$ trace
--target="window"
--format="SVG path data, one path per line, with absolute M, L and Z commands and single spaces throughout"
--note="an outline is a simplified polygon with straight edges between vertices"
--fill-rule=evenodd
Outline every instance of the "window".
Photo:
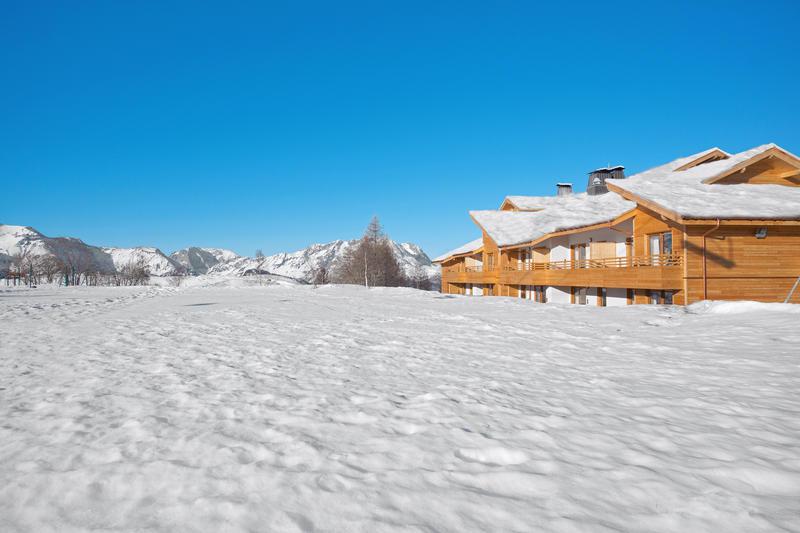
M 487 270 L 491 271 L 494 270 L 494 255 L 493 253 L 489 253 L 488 255 L 487 253 Z
M 572 245 L 572 258 L 574 262 L 573 267 L 576 268 L 586 268 L 587 266 L 588 245 L 585 244 Z
M 605 288 L 598 288 L 597 291 L 598 305 L 601 306 L 605 307 L 607 304 L 607 289 Z
M 673 251 L 672 231 L 648 235 L 648 242 L 649 254 L 652 256 L 661 256 L 659 257 L 652 257 L 652 264 L 655 266 L 662 264 L 667 260 L 664 256 L 671 255 Z
M 673 249 L 672 248 L 672 232 L 667 232 L 662 234 L 662 254 L 672 254 Z
M 574 303 L 581 305 L 587 305 L 587 288 L 583 287 L 581 288 L 573 288 L 573 299 Z
M 661 255 L 661 234 L 653 234 L 648 236 L 649 250 L 648 250 L 650 255 Z
M 660 292 L 658 291 L 650 291 L 649 294 L 649 303 L 652 304 L 656 305 L 661 303 L 660 300 Z
M 664 291 L 663 298 L 663 303 L 667 305 L 672 305 L 673 303 L 673 292 L 671 291 Z

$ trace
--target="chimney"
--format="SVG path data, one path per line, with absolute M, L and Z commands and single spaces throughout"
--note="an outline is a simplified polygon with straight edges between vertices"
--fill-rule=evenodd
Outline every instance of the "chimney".
M 557 183 L 557 196 L 568 196 L 572 194 L 572 183 Z
M 587 189 L 587 194 L 591 196 L 606 194 L 608 191 L 606 184 L 606 179 L 625 179 L 624 166 L 607 166 L 609 167 L 599 168 L 589 173 Z

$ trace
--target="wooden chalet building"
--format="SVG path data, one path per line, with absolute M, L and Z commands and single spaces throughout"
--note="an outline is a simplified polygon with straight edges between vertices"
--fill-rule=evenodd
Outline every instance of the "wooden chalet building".
M 507 196 L 498 210 L 470 211 L 470 216 L 482 232 L 482 236 L 433 260 L 442 266 L 442 293 L 520 297 L 543 302 L 577 303 L 603 306 L 648 303 L 687 304 L 706 299 L 743 299 L 770 302 L 784 302 L 800 275 L 800 158 L 770 143 L 733 155 L 716 147 L 625 178 L 623 167 L 600 168 L 590 173 L 587 193 L 573 194 L 570 184 L 558 184 L 558 194 L 550 197 Z M 800 288 L 796 289 L 790 301 L 800 304 Z

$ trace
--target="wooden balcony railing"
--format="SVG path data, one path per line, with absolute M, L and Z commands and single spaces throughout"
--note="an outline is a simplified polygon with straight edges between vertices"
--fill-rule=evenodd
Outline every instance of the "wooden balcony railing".
M 463 272 L 472 273 L 489 272 L 497 270 L 494 267 L 490 268 L 479 265 L 480 266 L 459 266 L 446 268 L 442 271 L 449 273 L 461 273 Z
M 660 267 L 665 268 L 682 266 L 683 262 L 682 255 L 673 253 L 626 257 L 617 257 L 598 259 L 567 260 L 538 263 L 534 262 L 516 263 L 506 266 L 503 270 L 510 271 L 564 270 L 569 269 L 602 268 L 626 268 L 649 267 Z

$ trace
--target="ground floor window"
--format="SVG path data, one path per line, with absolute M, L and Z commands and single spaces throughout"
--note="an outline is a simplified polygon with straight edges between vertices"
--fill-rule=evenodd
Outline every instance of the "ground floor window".
M 584 287 L 573 287 L 572 298 L 573 303 L 581 305 L 586 305 L 588 301 L 587 296 L 588 289 Z
M 659 305 L 657 304 L 672 305 L 674 300 L 674 292 L 666 290 L 662 291 L 653 290 L 649 292 L 649 303 Z
M 598 305 L 600 306 L 604 306 L 604 308 L 607 304 L 607 289 L 605 288 L 598 288 L 597 291 Z

